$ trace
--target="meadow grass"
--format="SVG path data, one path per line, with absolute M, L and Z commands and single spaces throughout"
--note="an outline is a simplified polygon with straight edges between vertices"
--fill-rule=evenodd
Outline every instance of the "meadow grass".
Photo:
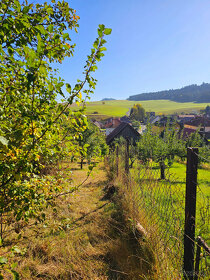
M 167 207 L 167 209 L 172 208 L 176 210 L 181 220 L 184 221 L 185 210 L 185 203 L 186 181 L 186 163 L 174 162 L 170 168 L 166 170 L 166 180 L 159 180 L 160 174 L 159 164 L 153 164 L 152 169 L 145 177 L 145 173 L 142 173 L 142 179 L 145 184 L 149 186 L 153 185 L 156 190 L 152 192 L 150 198 L 155 200 L 159 203 L 162 208 Z M 196 206 L 196 236 L 200 235 L 209 243 L 210 239 L 209 232 L 209 213 L 208 211 L 210 199 L 210 183 L 209 176 L 210 166 L 205 168 L 198 168 L 197 193 Z
M 209 103 L 194 103 L 192 102 L 180 103 L 167 100 L 159 100 L 139 101 L 117 100 L 113 100 L 109 101 L 103 101 L 87 102 L 87 115 L 93 115 L 96 111 L 99 115 L 110 116 L 120 117 L 127 114 L 134 104 L 140 104 L 144 107 L 147 112 L 151 111 L 160 114 L 165 114 L 182 113 L 180 112 L 188 113 L 195 112 L 193 111 L 199 112 L 200 109 L 204 109 Z M 76 105 L 72 105 L 74 107 L 76 108 Z M 94 115 L 97 116 L 97 114 Z
M 183 246 L 185 211 L 186 172 L 186 163 L 175 162 L 170 168 L 166 170 L 166 180 L 160 180 L 160 172 L 159 165 L 151 162 L 146 166 L 136 162 L 134 168 L 130 169 L 132 184 L 133 199 L 138 210 L 141 214 L 140 216 L 140 222 L 147 220 L 146 227 L 147 230 L 155 241 L 153 245 L 157 244 L 157 258 L 162 255 L 163 259 L 160 258 L 159 263 L 161 268 L 162 263 L 166 262 L 169 268 L 168 275 L 161 275 L 168 270 L 163 267 L 160 271 L 160 279 L 180 279 L 175 277 L 179 275 L 182 268 Z M 205 168 L 198 168 L 197 204 L 196 213 L 196 229 L 195 238 L 199 235 L 209 244 L 210 240 L 209 231 L 209 200 L 210 194 L 209 189 L 210 185 L 209 174 L 210 166 L 205 164 Z M 209 273 L 210 259 L 207 257 L 202 259 L 202 263 L 204 275 L 201 279 L 208 279 L 207 273 Z
M 210 166 L 207 168 L 198 168 L 197 187 L 196 210 L 196 236 L 201 235 L 209 244 L 210 240 L 210 238 L 209 231 L 210 233 L 209 216 L 209 211 L 208 213 L 210 198 L 210 181 L 209 176 L 210 170 Z M 175 162 L 170 169 L 169 173 L 170 172 L 175 180 L 173 181 L 173 185 L 179 185 L 179 187 L 182 191 L 181 192 L 185 197 L 186 181 L 186 164 L 182 163 Z

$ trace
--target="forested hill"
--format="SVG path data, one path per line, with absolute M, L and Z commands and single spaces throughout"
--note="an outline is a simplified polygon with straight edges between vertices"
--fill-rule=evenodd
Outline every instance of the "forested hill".
M 183 87 L 184 88 L 178 89 L 174 89 L 155 92 L 144 93 L 131 96 L 127 99 L 133 101 L 154 100 L 160 100 L 162 99 L 169 100 L 177 102 L 190 102 L 205 103 L 210 102 L 210 84 L 206 83 L 204 83 L 200 85 L 201 86 L 195 84 Z

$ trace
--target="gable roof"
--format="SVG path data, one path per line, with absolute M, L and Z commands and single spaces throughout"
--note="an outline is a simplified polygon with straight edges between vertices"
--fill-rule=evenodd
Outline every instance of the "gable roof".
M 127 127 L 138 137 L 141 135 L 128 123 L 124 122 L 122 122 L 119 126 L 114 129 L 107 137 L 106 140 L 107 144 L 110 144 L 113 140 L 114 142 L 114 138 L 118 137 L 121 132 Z

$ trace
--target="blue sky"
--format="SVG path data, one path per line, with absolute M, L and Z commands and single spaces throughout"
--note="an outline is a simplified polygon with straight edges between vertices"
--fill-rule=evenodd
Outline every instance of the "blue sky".
M 77 13 L 80 17 L 78 34 L 72 34 L 72 41 L 76 43 L 76 48 L 74 58 L 67 58 L 65 62 L 59 66 L 60 74 L 66 81 L 73 85 L 81 75 L 86 58 L 97 35 L 97 25 L 103 23 L 107 27 L 112 28 L 112 34 L 107 37 L 107 51 L 104 58 L 98 65 L 98 70 L 95 75 L 98 80 L 97 86 L 94 95 L 90 96 L 92 101 L 101 99 L 107 97 L 111 97 L 117 99 L 125 99 L 132 95 L 144 92 L 155 91 L 166 89 L 179 88 L 194 83 L 210 82 L 210 0 L 70 0 L 69 3 L 72 8 L 76 9 Z

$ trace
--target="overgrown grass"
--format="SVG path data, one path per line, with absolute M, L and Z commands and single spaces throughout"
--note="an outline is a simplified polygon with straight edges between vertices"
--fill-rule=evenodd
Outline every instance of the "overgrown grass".
M 123 279 L 131 280 L 144 279 L 156 279 L 152 276 L 151 269 L 152 252 L 148 243 L 135 237 L 132 231 L 131 225 L 127 218 L 126 209 L 123 209 L 120 197 L 117 193 L 111 197 L 107 198 L 105 194 L 110 183 L 105 170 L 103 164 L 99 164 L 94 170 L 93 174 L 87 180 L 80 188 L 68 195 L 58 197 L 49 208 L 44 211 L 47 219 L 42 223 L 22 225 L 21 222 L 15 224 L 19 230 L 15 232 L 11 232 L 2 248 L 1 254 L 8 256 L 11 248 L 13 248 L 13 252 L 10 260 L 17 263 L 16 271 L 20 274 L 20 279 L 24 280 L 35 279 L 47 279 L 60 280 L 73 279 L 77 280 L 82 279 L 100 280 Z M 78 164 L 65 161 L 56 169 L 51 170 L 51 174 L 59 184 L 65 184 L 67 190 L 71 190 L 76 185 L 78 185 L 85 180 L 87 172 L 87 166 L 81 171 Z M 10 279 L 7 274 L 6 279 Z

